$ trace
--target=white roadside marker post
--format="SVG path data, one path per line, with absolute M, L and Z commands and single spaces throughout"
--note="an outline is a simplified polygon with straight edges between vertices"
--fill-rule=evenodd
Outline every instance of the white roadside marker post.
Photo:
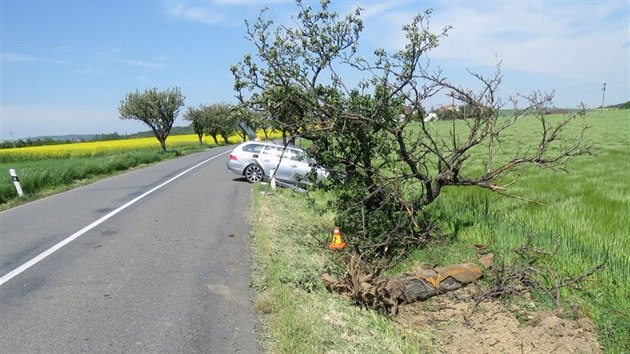
M 16 173 L 15 169 L 10 169 L 9 172 L 15 186 L 17 192 L 20 197 L 24 195 L 23 191 L 21 187 L 19 179 Z
M 271 178 L 270 183 L 271 189 L 275 191 L 276 188 L 275 169 L 271 169 L 270 172 Z

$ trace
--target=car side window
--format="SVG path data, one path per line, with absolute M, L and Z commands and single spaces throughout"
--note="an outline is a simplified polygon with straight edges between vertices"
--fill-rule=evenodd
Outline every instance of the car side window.
M 250 144 L 245 146 L 241 149 L 244 151 L 256 153 L 260 153 L 263 147 L 263 145 L 257 144 Z
M 265 147 L 261 154 L 264 155 L 270 155 L 276 157 L 280 157 L 282 153 L 282 148 L 280 148 L 273 146 L 265 146 Z
M 290 152 L 288 155 L 289 159 L 295 161 L 301 162 L 305 162 L 307 161 L 307 157 L 305 152 L 298 150 L 290 150 Z
M 275 147 L 275 150 L 273 152 L 275 157 L 280 158 L 282 157 L 284 152 L 284 148 L 280 147 Z

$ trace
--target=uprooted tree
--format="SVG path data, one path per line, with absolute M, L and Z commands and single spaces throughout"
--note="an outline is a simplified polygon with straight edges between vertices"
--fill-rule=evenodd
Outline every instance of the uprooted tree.
M 590 152 L 584 141 L 585 122 L 577 136 L 565 136 L 566 127 L 585 117 L 585 110 L 554 120 L 545 115 L 545 109 L 552 101 L 553 95 L 538 92 L 501 99 L 498 92 L 502 77 L 499 64 L 491 76 L 470 73 L 478 82 L 480 89 L 474 90 L 449 82 L 440 69 L 430 67 L 427 55 L 449 31 L 450 26 L 435 34 L 429 31 L 430 10 L 413 18 L 412 22 L 402 28 L 407 40 L 404 49 L 391 53 L 381 49 L 375 50 L 369 59 L 359 56 L 359 37 L 363 27 L 360 8 L 343 18 L 331 10 L 326 0 L 316 9 L 297 1 L 298 12 L 293 27 L 277 26 L 265 17 L 265 9 L 254 22 L 246 22 L 248 39 L 256 49 L 255 55 L 246 54 L 241 62 L 232 67 L 236 90 L 242 104 L 252 109 L 269 112 L 284 130 L 313 143 L 316 160 L 330 171 L 328 187 L 335 190 L 337 221 L 355 246 L 355 257 L 362 261 L 393 260 L 411 246 L 424 243 L 430 236 L 432 227 L 424 208 L 435 201 L 446 187 L 478 187 L 512 197 L 509 188 L 525 167 L 560 169 L 567 159 Z M 465 115 L 445 125 L 436 126 L 424 122 L 424 102 L 439 94 L 446 94 L 456 105 L 469 107 Z M 503 139 L 520 139 L 514 128 L 524 119 L 537 120 L 539 128 L 535 144 L 523 144 L 517 154 L 505 156 L 502 147 Z M 512 116 L 502 117 L 498 111 L 510 102 L 514 109 Z M 365 78 L 356 85 L 349 84 L 359 75 Z

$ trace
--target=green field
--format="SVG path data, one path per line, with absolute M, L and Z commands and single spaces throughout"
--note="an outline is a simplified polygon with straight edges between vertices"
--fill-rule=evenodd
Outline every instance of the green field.
M 575 302 L 582 306 L 598 325 L 601 341 L 611 352 L 630 351 L 630 110 L 594 112 L 589 113 L 586 139 L 594 146 L 594 155 L 580 157 L 566 163 L 567 172 L 529 168 L 510 192 L 541 202 L 541 205 L 504 197 L 478 189 L 454 188 L 446 191 L 430 209 L 433 214 L 439 217 L 446 230 L 456 233 L 458 242 L 463 245 L 484 244 L 499 254 L 508 255 L 510 250 L 524 243 L 530 234 L 535 246 L 549 251 L 557 249 L 557 256 L 551 260 L 551 265 L 558 274 L 575 277 L 607 259 L 605 267 L 577 287 L 564 294 L 568 303 Z M 536 135 L 531 133 L 536 121 L 532 120 L 518 127 L 525 139 L 535 139 Z M 421 250 L 415 257 L 426 258 L 430 254 Z M 518 146 L 507 146 L 506 152 L 514 151 Z M 463 251 L 459 257 L 464 258 L 470 255 Z M 573 126 L 573 134 L 580 127 Z
M 501 196 L 479 188 L 461 187 L 448 187 L 428 211 L 452 242 L 441 242 L 414 252 L 395 270 L 403 271 L 417 263 L 442 265 L 476 260 L 477 256 L 472 246 L 482 244 L 497 255 L 498 259 L 507 261 L 514 256 L 513 249 L 524 244 L 530 236 L 534 247 L 556 254 L 548 259 L 548 265 L 559 278 L 573 278 L 606 260 L 604 268 L 578 284 L 562 290 L 562 303 L 565 310 L 574 315 L 588 315 L 596 323 L 600 341 L 607 353 L 630 353 L 630 110 L 589 112 L 586 139 L 594 148 L 592 156 L 582 156 L 568 162 L 565 167 L 568 172 L 527 168 L 509 192 L 537 201 L 541 204 Z M 272 351 L 283 352 L 301 351 L 314 352 L 330 350 L 350 353 L 359 349 L 338 338 L 327 341 L 323 333 L 333 333 L 335 327 L 320 320 L 321 313 L 335 313 L 330 304 L 323 304 L 326 292 L 317 281 L 317 275 L 332 264 L 326 250 L 318 249 L 332 226 L 332 216 L 318 214 L 308 210 L 300 198 L 282 194 L 267 202 L 276 204 L 269 210 L 257 194 L 258 206 L 266 215 L 255 214 L 257 265 L 262 292 L 259 306 L 269 312 Z M 393 332 L 386 322 L 375 321 L 372 313 L 356 313 L 340 304 L 336 310 L 345 320 L 342 332 L 349 331 L 358 335 Z M 372 338 L 372 345 L 398 352 L 430 351 L 425 332 L 401 341 L 400 333 Z M 504 139 L 501 148 L 509 157 L 529 142 L 535 142 L 539 137 L 535 132 L 538 120 L 528 118 L 520 122 L 510 139 Z M 320 319 L 317 325 L 301 322 L 298 333 L 288 331 L 289 322 L 302 317 Z M 435 122 L 435 129 L 442 132 L 448 130 L 452 122 Z M 568 136 L 579 133 L 581 121 L 570 128 Z M 549 300 L 538 298 L 540 308 L 553 305 Z M 321 309 L 316 313 L 308 312 L 310 307 Z M 290 203 L 290 208 L 281 208 L 280 203 Z M 329 294 L 331 301 L 342 301 Z M 305 293 L 305 284 L 311 293 Z

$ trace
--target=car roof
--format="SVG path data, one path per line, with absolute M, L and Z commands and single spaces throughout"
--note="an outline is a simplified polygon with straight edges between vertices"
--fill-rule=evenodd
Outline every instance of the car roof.
M 252 144 L 256 144 L 268 146 L 282 147 L 286 146 L 283 144 L 279 144 L 272 141 L 270 142 L 249 141 L 248 141 L 241 144 L 239 145 L 242 146 Z M 288 144 L 290 145 L 286 145 L 287 148 L 295 149 L 303 151 L 305 149 L 296 145 Z

